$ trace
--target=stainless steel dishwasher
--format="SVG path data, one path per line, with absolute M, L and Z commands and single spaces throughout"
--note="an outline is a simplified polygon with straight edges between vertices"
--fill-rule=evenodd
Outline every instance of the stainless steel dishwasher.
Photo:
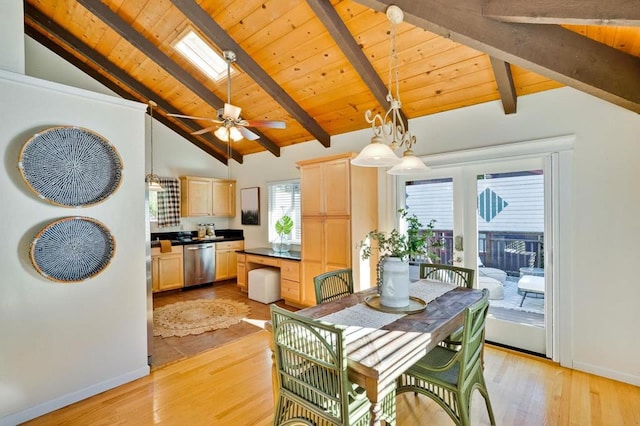
M 204 243 L 202 244 L 185 245 L 183 250 L 184 266 L 184 287 L 188 287 L 213 282 L 215 277 L 215 243 Z

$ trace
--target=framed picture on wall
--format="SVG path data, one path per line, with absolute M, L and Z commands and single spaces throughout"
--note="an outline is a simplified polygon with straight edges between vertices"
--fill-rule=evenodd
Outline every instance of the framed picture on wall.
M 241 189 L 241 224 L 246 225 L 260 225 L 260 206 L 259 187 L 252 187 L 250 188 L 245 188 Z

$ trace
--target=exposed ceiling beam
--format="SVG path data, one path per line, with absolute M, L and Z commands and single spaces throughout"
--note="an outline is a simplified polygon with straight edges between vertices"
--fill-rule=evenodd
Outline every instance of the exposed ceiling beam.
M 374 95 L 379 104 L 386 110 L 389 109 L 389 102 L 387 98 L 389 91 L 360 47 L 330 2 L 325 0 L 307 0 L 307 2 L 316 15 L 327 29 L 363 81 Z M 408 123 L 406 115 L 400 110 L 400 116 L 406 128 L 408 128 Z
M 502 102 L 505 114 L 511 114 L 516 112 L 517 100 L 517 96 L 514 85 L 511 71 L 510 64 L 495 58 L 491 57 L 490 60 Z
M 640 25 L 640 0 L 566 0 L 560 1 L 538 0 L 483 0 L 483 16 L 505 22 L 522 23 L 551 24 L 596 25 L 635 26 Z
M 279 86 L 215 21 L 193 0 L 171 0 L 174 5 L 216 45 L 223 50 L 233 50 L 237 57 L 237 64 L 277 102 L 292 116 L 315 138 L 325 147 L 330 147 L 330 135 Z
M 383 12 L 392 3 L 404 9 L 406 21 L 502 60 L 532 71 L 635 112 L 640 112 L 640 58 L 625 53 L 555 25 L 518 24 L 499 22 L 482 16 L 482 0 L 459 0 L 455 2 L 442 2 L 438 0 L 354 0 L 358 3 Z
M 31 5 L 26 2 L 25 6 L 25 14 L 28 18 L 51 34 L 57 41 L 65 44 L 111 76 L 123 85 L 118 84 L 86 63 L 80 60 L 55 42 L 51 40 L 27 22 L 25 26 L 25 32 L 37 41 L 113 91 L 124 98 L 132 100 L 141 101 L 145 103 L 149 100 L 154 100 L 160 108 L 170 112 L 173 108 L 157 94 L 127 74 L 107 59 L 92 49 Z M 199 130 L 199 127 L 192 122 L 184 120 L 183 125 L 190 131 L 186 131 L 171 120 L 157 113 L 155 118 L 180 135 L 207 153 L 226 165 L 228 160 L 225 156 L 198 138 L 188 132 Z M 223 152 L 227 154 L 228 146 L 207 134 L 207 141 Z M 238 163 L 243 163 L 243 157 L 240 153 L 236 152 L 231 154 Z
M 97 71 L 86 63 L 80 60 L 72 54 L 41 33 L 34 27 L 26 24 L 25 33 L 35 40 L 73 65 L 123 98 L 138 101 L 142 101 L 143 97 L 138 93 L 139 98 L 134 97 L 124 88 Z M 164 116 L 156 114 L 154 118 L 172 130 L 224 164 L 227 165 L 227 158 L 177 125 L 176 123 Z M 150 99 L 158 99 L 160 98 L 154 97 Z
M 223 108 L 225 102 L 220 99 L 205 86 L 194 77 L 186 72 L 184 69 L 122 19 L 107 6 L 99 1 L 83 0 L 76 0 L 84 7 L 110 27 L 131 44 L 151 59 L 182 84 L 210 105 L 217 109 Z M 257 142 L 261 144 L 267 149 L 275 144 L 259 131 L 253 129 L 251 130 L 261 137 Z

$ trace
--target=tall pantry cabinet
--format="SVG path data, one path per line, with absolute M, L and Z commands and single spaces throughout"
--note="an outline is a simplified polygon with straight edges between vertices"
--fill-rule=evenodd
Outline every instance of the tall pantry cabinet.
M 302 241 L 301 246 L 302 264 L 301 303 L 308 306 L 315 305 L 314 277 L 328 271 L 346 268 L 353 268 L 354 284 L 356 289 L 366 289 L 375 283 L 375 259 L 364 261 L 360 258 L 359 243 L 369 231 L 376 229 L 378 223 L 377 168 L 351 166 L 350 160 L 355 157 L 356 153 L 347 153 L 332 156 L 301 161 L 297 162 L 301 175 L 301 201 Z

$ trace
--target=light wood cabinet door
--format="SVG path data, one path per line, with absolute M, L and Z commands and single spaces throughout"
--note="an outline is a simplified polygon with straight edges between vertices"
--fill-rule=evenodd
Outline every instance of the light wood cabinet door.
M 236 190 L 235 181 L 223 180 L 213 180 L 211 185 L 212 207 L 212 216 L 231 217 L 235 217 L 235 200 Z
M 235 250 L 242 250 L 244 247 L 244 241 L 235 241 L 233 242 L 226 242 L 216 243 L 215 277 L 214 281 L 224 280 L 234 278 L 237 276 L 238 256 Z
M 245 265 L 246 259 L 246 255 L 242 254 L 237 256 L 237 285 L 240 290 L 247 293 L 247 278 L 246 263 Z
M 327 270 L 331 270 L 342 269 L 351 267 L 351 220 L 348 218 L 335 218 L 327 216 L 324 221 L 323 231 L 324 235 L 324 251 L 323 256 L 325 265 Z
M 321 215 L 324 210 L 322 183 L 322 163 L 316 163 L 307 165 L 301 166 L 301 212 L 302 216 L 311 215 Z
M 323 213 L 327 215 L 350 215 L 350 159 L 342 159 L 334 160 L 323 164 L 322 185 L 322 196 L 324 204 L 324 209 Z
M 198 216 L 211 216 L 211 199 L 212 195 L 211 184 L 211 180 L 206 178 L 196 178 L 188 177 L 186 178 L 181 178 L 181 216 L 185 217 Z
M 169 255 L 167 256 L 160 256 L 158 260 L 158 264 L 159 278 L 158 287 L 160 291 L 184 287 L 183 262 L 182 255 Z
M 155 247 L 151 249 L 151 262 L 152 288 L 153 292 L 169 290 L 184 287 L 183 250 L 183 246 L 172 246 L 172 252 L 162 253 L 159 247 Z
M 301 292 L 300 285 L 300 262 L 282 260 L 280 261 L 281 281 L 281 297 L 287 301 L 295 303 L 300 303 L 300 296 Z

